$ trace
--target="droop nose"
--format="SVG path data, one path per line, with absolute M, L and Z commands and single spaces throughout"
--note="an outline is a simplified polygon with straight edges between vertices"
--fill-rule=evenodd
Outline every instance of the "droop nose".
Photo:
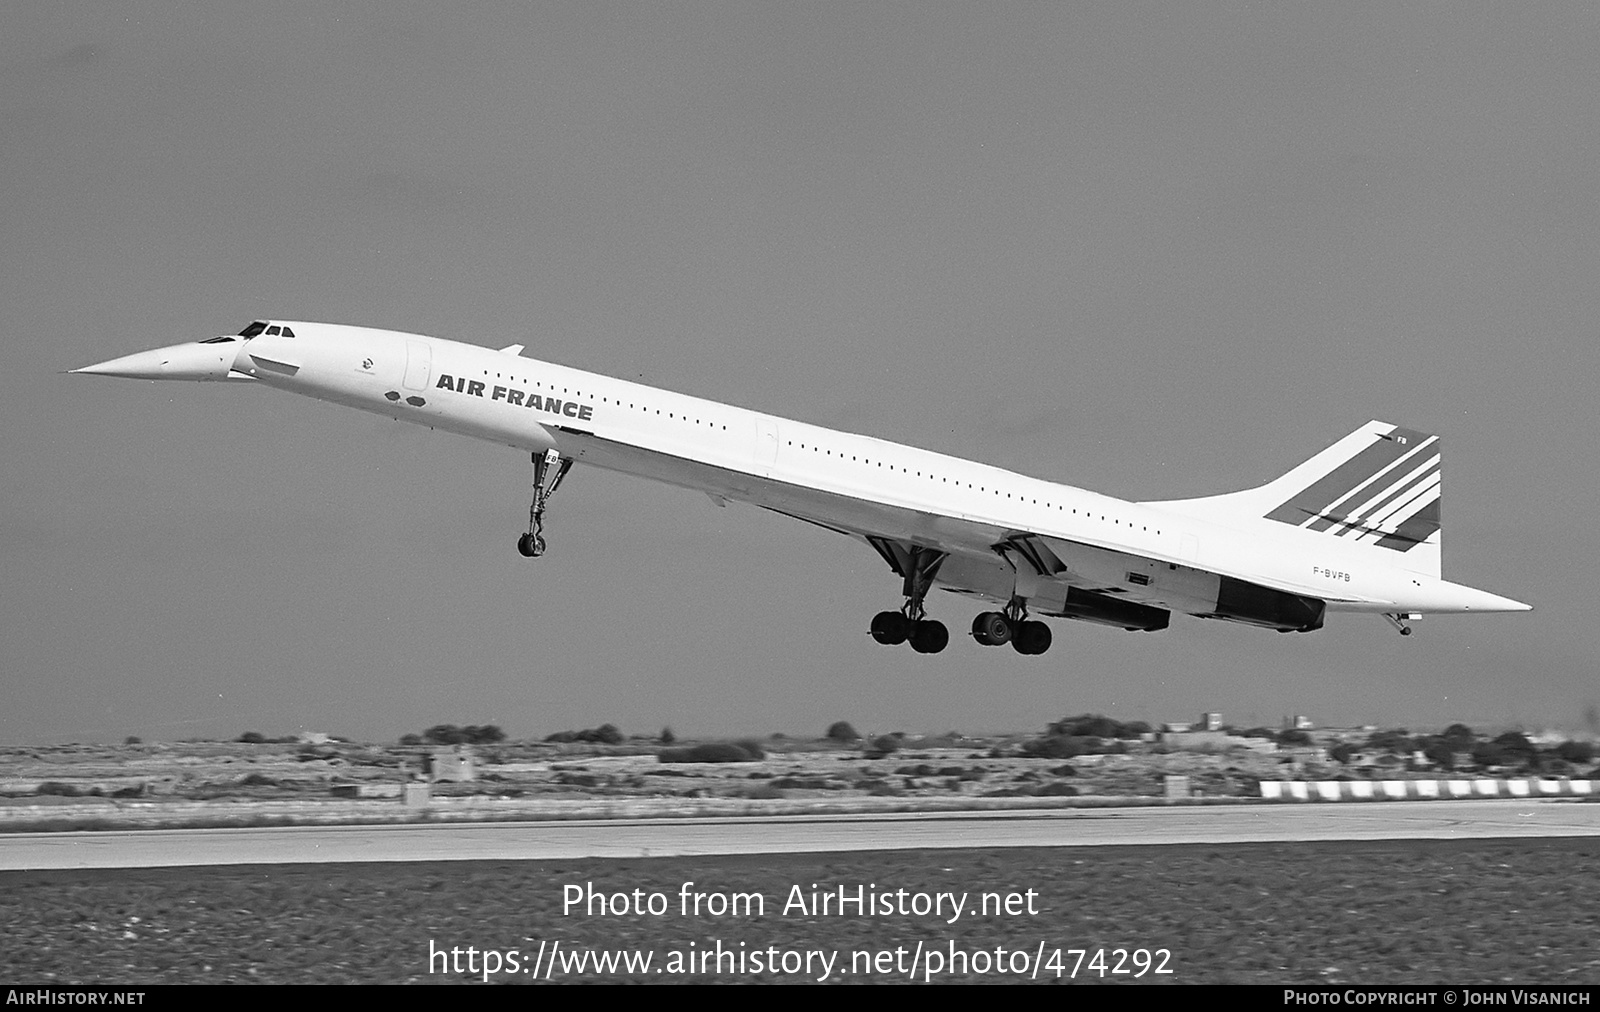
M 237 341 L 220 342 L 193 342 L 140 352 L 70 371 L 74 373 L 160 380 L 216 381 L 249 378 L 238 374 L 229 375 L 241 344 Z

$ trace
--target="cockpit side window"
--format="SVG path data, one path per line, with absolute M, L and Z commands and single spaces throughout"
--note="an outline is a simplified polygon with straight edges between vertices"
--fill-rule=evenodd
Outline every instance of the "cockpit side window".
M 291 338 L 295 337 L 293 330 L 287 326 L 282 327 L 282 336 Z
M 247 339 L 252 338 L 261 334 L 266 330 L 268 325 L 264 322 L 258 321 L 252 323 L 241 331 L 238 336 Z
M 269 326 L 266 331 L 266 336 L 275 336 L 280 334 L 281 330 L 280 326 Z

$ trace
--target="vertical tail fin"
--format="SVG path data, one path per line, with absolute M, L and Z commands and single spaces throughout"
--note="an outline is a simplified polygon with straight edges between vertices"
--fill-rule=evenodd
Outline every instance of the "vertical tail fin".
M 1228 495 L 1151 504 L 1206 518 L 1253 516 L 1400 553 L 1400 567 L 1438 577 L 1441 569 L 1441 457 L 1439 437 L 1373 420 L 1271 483 Z

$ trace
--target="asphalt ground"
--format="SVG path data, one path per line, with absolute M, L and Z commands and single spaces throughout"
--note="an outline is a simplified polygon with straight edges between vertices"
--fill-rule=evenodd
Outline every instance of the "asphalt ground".
M 938 849 L 617 859 L 350 863 L 0 872 L 0 978 L 17 983 L 360 982 L 808 982 L 1015 981 L 1177 983 L 1507 983 L 1589 985 L 1600 983 L 1600 838 L 1519 838 Z M 597 967 L 595 955 L 634 963 Z M 966 903 L 952 920 L 954 897 Z

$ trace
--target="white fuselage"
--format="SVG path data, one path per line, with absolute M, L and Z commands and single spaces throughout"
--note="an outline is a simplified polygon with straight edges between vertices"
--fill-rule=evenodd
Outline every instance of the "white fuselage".
M 858 537 L 869 534 L 950 553 L 937 582 L 984 598 L 1033 600 L 1047 608 L 1072 585 L 1099 588 L 1128 600 L 1195 614 L 1211 612 L 1222 576 L 1327 602 L 1330 609 L 1401 613 L 1521 610 L 1524 606 L 1387 560 L 1386 553 L 1251 516 L 1218 521 L 1118 499 L 922 449 L 825 428 L 452 340 L 341 325 L 294 323 L 295 337 L 261 335 L 224 348 L 236 349 L 232 370 L 271 386 L 536 453 L 552 449 L 585 463 L 705 492 L 718 500 L 749 502 Z M 1021 565 L 1006 543 L 1017 537 L 1040 539 L 1064 566 L 1057 579 Z

